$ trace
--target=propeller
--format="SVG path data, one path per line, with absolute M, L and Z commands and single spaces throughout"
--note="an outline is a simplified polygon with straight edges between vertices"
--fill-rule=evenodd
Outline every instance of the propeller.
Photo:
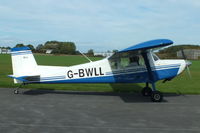
M 185 59 L 186 65 L 187 73 L 189 77 L 190 79 L 191 77 L 191 75 L 189 67 L 192 63 L 191 62 L 187 60 L 187 56 L 185 54 L 183 49 L 181 49 L 181 51 L 184 61 Z

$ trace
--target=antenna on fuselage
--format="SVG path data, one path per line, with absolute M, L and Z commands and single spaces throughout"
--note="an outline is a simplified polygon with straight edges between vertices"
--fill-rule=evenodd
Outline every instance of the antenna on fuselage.
M 90 57 L 88 57 L 84 54 L 82 52 L 78 51 L 79 53 L 85 57 L 88 61 L 92 62 L 93 61 L 88 58 Z

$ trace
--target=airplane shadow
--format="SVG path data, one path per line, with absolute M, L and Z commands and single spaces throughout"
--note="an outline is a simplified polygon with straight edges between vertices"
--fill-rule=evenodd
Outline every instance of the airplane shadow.
M 58 94 L 75 95 L 88 95 L 105 96 L 115 96 L 119 97 L 126 103 L 147 103 L 151 102 L 151 101 L 150 97 L 146 97 L 142 96 L 140 92 L 142 89 L 142 87 L 136 84 L 111 84 L 109 85 L 113 88 L 113 92 L 100 92 L 76 91 L 61 90 L 47 89 L 39 89 L 41 88 L 36 89 L 26 90 L 22 93 L 25 95 L 36 95 L 53 94 Z M 164 93 L 164 97 L 170 97 L 181 96 L 181 94 L 169 93 Z M 163 102 L 168 102 L 168 101 L 164 99 Z

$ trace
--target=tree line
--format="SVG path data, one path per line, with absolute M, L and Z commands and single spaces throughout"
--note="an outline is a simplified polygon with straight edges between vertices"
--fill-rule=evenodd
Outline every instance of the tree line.
M 47 50 L 52 50 L 52 52 L 50 53 L 55 54 L 77 54 L 76 47 L 75 43 L 73 42 L 66 42 L 52 41 L 48 41 L 44 44 L 40 44 L 35 47 L 34 46 L 30 44 L 26 45 L 22 44 L 18 44 L 14 47 L 22 47 L 26 46 L 30 48 L 33 52 L 38 53 L 46 53 Z
M 37 53 L 46 53 L 47 50 L 51 50 L 51 53 L 54 54 L 63 54 L 74 55 L 78 55 L 82 54 L 77 50 L 76 51 L 76 46 L 74 42 L 69 42 L 53 41 L 47 41 L 46 43 L 42 44 L 40 44 L 35 47 L 34 46 L 30 44 L 26 45 L 22 43 L 18 44 L 16 44 L 14 48 L 17 47 L 22 47 L 26 46 L 30 48 L 32 52 Z M 94 56 L 94 51 L 93 49 L 89 49 L 86 54 L 88 56 Z M 12 49 L 9 47 L 3 47 L 1 48 Z M 113 52 L 115 52 L 118 50 L 113 50 Z
M 47 50 L 52 50 L 51 54 L 64 54 L 75 55 L 79 55 L 80 53 L 80 52 L 76 50 L 76 46 L 74 42 L 69 42 L 51 41 L 47 41 L 46 43 L 42 44 L 40 44 L 35 47 L 34 46 L 30 44 L 26 45 L 22 43 L 20 44 L 18 44 L 14 47 L 22 47 L 26 46 L 30 48 L 34 53 L 46 53 Z M 161 49 L 156 53 L 163 58 L 176 58 L 176 52 L 182 49 L 199 49 L 200 51 L 200 46 L 198 45 L 191 45 L 187 44 L 189 45 L 180 45 L 172 46 L 162 49 Z M 93 49 L 89 49 L 86 54 L 89 56 L 94 56 L 94 51 Z M 7 49 L 11 49 L 11 47 L 0 47 L 0 48 Z M 114 53 L 118 51 L 119 50 L 113 50 L 112 52 Z M 112 51 L 108 51 L 106 52 L 110 52 Z
M 159 52 L 157 54 L 162 58 L 177 58 L 177 53 L 179 50 L 186 49 L 199 49 L 200 51 L 200 46 L 198 45 L 191 45 L 187 44 L 189 45 L 180 45 L 172 46 L 159 50 Z

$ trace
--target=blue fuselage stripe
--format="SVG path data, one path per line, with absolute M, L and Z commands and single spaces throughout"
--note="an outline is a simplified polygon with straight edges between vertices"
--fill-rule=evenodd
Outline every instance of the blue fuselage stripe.
M 134 73 L 136 72 L 130 73 L 124 73 L 104 76 L 98 77 L 81 78 L 77 79 L 65 79 L 64 76 L 62 80 L 62 78 L 48 77 L 50 78 L 41 78 L 40 84 L 41 83 L 143 83 L 148 81 L 148 78 L 147 71 L 142 71 L 144 72 L 140 72 Z M 178 67 L 176 68 L 165 69 L 153 71 L 154 76 L 155 74 L 156 81 L 158 80 L 175 77 L 176 76 L 179 69 Z

